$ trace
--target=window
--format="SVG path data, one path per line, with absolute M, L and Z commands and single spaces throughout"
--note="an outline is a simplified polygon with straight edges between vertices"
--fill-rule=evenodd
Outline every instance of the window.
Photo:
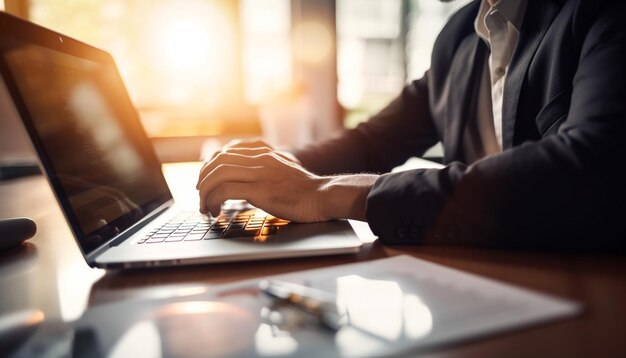
M 29 18 L 33 21 L 111 52 L 115 59 L 134 103 L 140 111 L 144 124 L 151 136 L 206 135 L 228 132 L 228 127 L 236 133 L 246 129 L 257 130 L 255 104 L 262 100 L 262 94 L 280 90 L 289 85 L 291 78 L 289 38 L 290 24 L 289 0 L 188 0 L 184 1 L 170 0 L 30 0 Z
M 451 14 L 470 1 L 466 0 L 446 4 L 433 0 L 338 0 L 337 4 L 339 101 L 346 110 L 344 124 L 350 128 L 365 120 L 372 114 L 382 108 L 394 98 L 408 81 L 420 78 L 430 65 L 431 50 L 437 35 Z
M 395 97 L 407 81 L 420 77 L 430 64 L 430 51 L 437 35 L 450 15 L 470 0 L 443 3 L 435 0 L 166 0 L 15 0 L 25 5 L 31 20 L 107 50 L 113 54 L 134 102 L 139 111 L 150 136 L 200 136 L 228 133 L 235 134 L 260 132 L 256 106 L 271 100 L 273 96 L 303 85 L 308 88 L 311 102 L 317 104 L 316 132 L 323 133 L 332 131 L 317 124 L 333 116 L 332 111 L 324 113 L 324 108 L 333 106 L 335 93 L 335 64 L 334 59 L 335 49 L 337 54 L 337 98 L 344 111 L 343 123 L 350 128 L 365 120 Z M 322 72 L 318 72 L 317 65 L 303 61 L 302 54 L 311 60 L 318 51 L 313 44 L 321 44 L 334 60 L 324 61 Z M 302 35 L 303 28 L 316 36 L 311 40 Z M 321 22 L 306 20 L 317 16 Z M 326 29 L 312 28 L 311 23 Z

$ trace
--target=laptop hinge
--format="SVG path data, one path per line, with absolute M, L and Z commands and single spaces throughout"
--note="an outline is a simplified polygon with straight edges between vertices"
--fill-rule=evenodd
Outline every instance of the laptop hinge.
M 135 224 L 124 231 L 106 243 L 100 246 L 86 257 L 87 262 L 89 263 L 92 261 L 102 253 L 111 247 L 117 246 L 123 242 L 128 238 L 140 230 L 153 221 L 154 218 L 160 215 L 170 208 L 171 208 L 174 202 L 173 200 L 169 200 L 158 208 Z
M 113 239 L 108 243 L 108 247 L 113 247 L 118 245 L 153 221 L 154 218 L 160 215 L 171 207 L 171 204 L 166 207 L 162 207 L 156 210 L 150 215 L 134 225 L 129 228 Z

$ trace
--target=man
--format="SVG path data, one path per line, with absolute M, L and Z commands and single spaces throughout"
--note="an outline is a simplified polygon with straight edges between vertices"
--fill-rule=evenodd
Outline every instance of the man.
M 225 199 L 243 199 L 275 215 L 302 223 L 342 218 L 367 220 L 373 232 L 385 243 L 439 243 L 566 246 L 620 244 L 625 232 L 621 223 L 626 201 L 625 178 L 620 164 L 625 161 L 626 85 L 626 7 L 618 0 L 484 0 L 470 3 L 453 16 L 442 30 L 433 49 L 431 69 L 422 78 L 407 85 L 394 101 L 370 120 L 332 140 L 289 153 L 275 151 L 261 143 L 242 142 L 223 150 L 202 168 L 198 184 L 202 212 L 219 213 L 219 206 Z M 397 173 L 387 173 L 413 155 L 418 157 L 439 140 L 443 142 L 445 169 L 420 169 Z M 348 175 L 339 173 L 386 173 Z

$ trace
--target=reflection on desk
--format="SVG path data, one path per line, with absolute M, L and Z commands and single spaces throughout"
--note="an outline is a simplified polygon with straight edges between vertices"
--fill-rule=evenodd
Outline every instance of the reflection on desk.
M 367 243 L 358 255 L 346 257 L 323 257 L 209 265 L 181 268 L 117 272 L 89 268 L 82 257 L 44 177 L 34 176 L 0 182 L 0 217 L 28 216 L 35 220 L 39 230 L 24 251 L 0 253 L 0 314 L 30 309 L 41 310 L 46 318 L 39 332 L 55 333 L 60 340 L 73 338 L 73 333 L 64 331 L 67 323 L 79 318 L 88 306 L 94 307 L 104 303 L 163 296 L 173 289 L 193 289 L 198 286 L 222 284 L 235 281 L 353 262 L 357 262 L 405 254 L 466 271 L 581 302 L 588 309 L 579 317 L 569 320 L 464 344 L 440 348 L 436 353 L 451 356 L 515 356 L 526 357 L 539 354 L 545 356 L 622 356 L 626 354 L 626 345 L 621 328 L 626 319 L 626 261 L 622 255 L 610 253 L 569 253 L 518 251 L 440 246 L 383 246 L 377 242 Z M 188 184 L 197 178 L 197 164 L 177 164 L 163 168 L 177 200 L 197 202 L 194 186 Z
M 198 293 L 186 296 L 194 290 L 170 291 L 171 296 L 157 299 L 123 301 L 91 307 L 76 325 L 76 330 L 90 338 L 86 345 L 80 338 L 74 341 L 81 347 L 89 346 L 92 350 L 80 348 L 88 356 L 164 356 L 249 357 L 253 356 L 334 357 L 360 357 L 402 353 L 422 353 L 426 349 L 552 320 L 571 317 L 579 312 L 580 306 L 576 303 L 528 291 L 403 255 L 379 260 L 290 273 L 267 278 L 270 282 L 283 282 L 279 287 L 310 291 L 329 304 L 340 307 L 346 319 L 341 325 L 329 327 L 321 324 L 316 316 L 266 294 L 256 279 L 216 286 L 206 286 Z

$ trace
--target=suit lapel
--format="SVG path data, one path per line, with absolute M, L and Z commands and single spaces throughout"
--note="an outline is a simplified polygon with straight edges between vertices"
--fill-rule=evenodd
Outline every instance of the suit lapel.
M 476 116 L 476 99 L 478 94 L 481 75 L 485 58 L 486 45 L 477 35 L 471 34 L 462 43 L 459 47 L 453 61 L 448 79 L 451 83 L 448 84 L 449 92 L 449 97 L 447 102 L 446 133 L 444 138 L 445 158 L 446 163 L 457 160 L 466 160 L 462 154 L 462 135 L 468 119 Z
M 558 11 L 559 7 L 550 1 L 544 0 L 529 0 L 518 43 L 509 66 L 509 72 L 505 84 L 503 98 L 502 120 L 503 140 L 503 149 L 507 149 L 512 147 L 513 143 L 515 123 L 518 104 L 524 80 L 530 63 L 535 54 L 537 49 Z

